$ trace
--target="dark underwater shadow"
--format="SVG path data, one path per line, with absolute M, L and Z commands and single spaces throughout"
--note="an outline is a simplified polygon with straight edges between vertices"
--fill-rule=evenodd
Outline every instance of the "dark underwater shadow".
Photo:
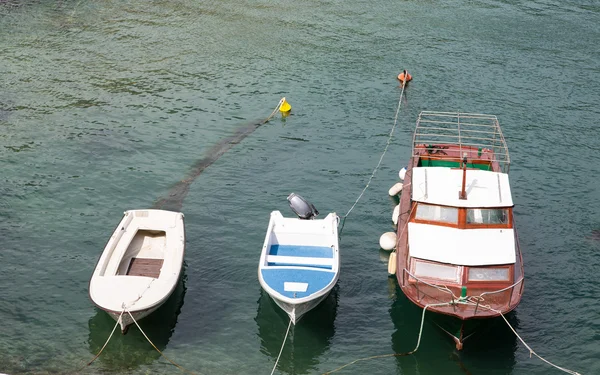
M 427 311 L 425 317 L 420 345 L 418 351 L 412 355 L 396 357 L 398 373 L 406 374 L 431 373 L 467 374 L 492 373 L 504 374 L 511 372 L 515 364 L 515 358 L 514 354 L 518 346 L 516 337 L 501 317 L 483 320 L 478 323 L 477 330 L 473 336 L 466 340 L 462 351 L 456 350 L 455 343 L 449 335 L 438 327 L 439 320 L 451 318 Z M 392 335 L 392 349 L 396 354 L 410 352 L 415 348 L 418 339 L 423 310 L 405 297 L 398 284 L 395 277 L 389 277 L 390 291 L 395 289 L 396 297 L 389 311 L 395 329 Z M 518 320 L 514 311 L 506 315 L 508 321 L 516 329 L 518 325 Z M 455 363 L 456 368 L 448 368 L 448 363 Z M 432 358 L 440 359 L 432 362 Z
M 232 135 L 223 139 L 208 150 L 205 157 L 195 162 L 188 173 L 186 178 L 176 183 L 169 191 L 165 197 L 158 199 L 153 208 L 175 211 L 181 211 L 183 202 L 189 192 L 190 186 L 200 175 L 203 171 L 219 159 L 222 155 L 251 134 L 262 125 L 268 121 L 266 120 L 249 124 L 241 127 Z
M 101 362 L 104 369 L 118 373 L 126 370 L 130 370 L 142 365 L 151 364 L 161 356 L 146 339 L 134 323 L 130 326 L 126 335 L 122 335 L 118 326 L 110 341 L 102 353 L 91 366 L 97 366 L 96 362 Z M 166 348 L 173 333 L 184 302 L 184 298 L 186 291 L 186 276 L 185 272 L 186 266 L 184 262 L 184 269 L 177 285 L 173 293 L 165 303 L 153 313 L 138 321 L 141 328 L 158 349 L 162 351 Z M 96 308 L 96 313 L 89 321 L 89 337 L 88 341 L 90 353 L 96 356 L 108 338 L 116 322 L 103 310 Z
M 320 358 L 328 349 L 335 331 L 334 323 L 337 312 L 339 287 L 335 286 L 328 297 L 315 308 L 307 313 L 296 325 L 292 325 L 277 367 L 279 371 L 292 375 L 315 373 Z M 279 308 L 266 292 L 261 290 L 261 296 L 257 302 L 258 308 L 255 320 L 258 326 L 258 333 L 261 343 L 260 351 L 271 358 L 273 364 L 277 359 L 289 322 L 287 314 Z

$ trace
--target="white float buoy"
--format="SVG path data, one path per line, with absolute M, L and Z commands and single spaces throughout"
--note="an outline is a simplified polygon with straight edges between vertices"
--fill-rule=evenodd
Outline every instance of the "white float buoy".
M 400 209 L 400 205 L 396 205 L 396 206 L 393 211 L 392 220 L 395 226 L 396 225 L 397 225 L 399 219 Z
M 381 235 L 379 242 L 380 246 L 380 247 L 385 250 L 390 251 L 394 249 L 396 245 L 396 237 L 397 237 L 395 232 L 387 232 Z
M 389 193 L 390 196 L 395 196 L 399 194 L 402 190 L 403 186 L 402 182 L 398 182 L 400 183 L 397 183 L 390 188 Z
M 405 177 L 407 170 L 406 166 L 405 168 L 404 166 L 399 172 L 399 176 L 400 180 L 402 180 L 403 181 Z
M 390 255 L 388 262 L 388 274 L 391 275 L 395 275 L 397 266 L 396 259 L 397 254 L 396 252 L 392 252 Z

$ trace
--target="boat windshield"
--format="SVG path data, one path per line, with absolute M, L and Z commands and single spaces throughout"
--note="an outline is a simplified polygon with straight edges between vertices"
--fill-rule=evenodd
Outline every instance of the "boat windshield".
M 441 206 L 425 204 L 420 203 L 422 204 L 418 204 L 415 219 L 422 220 L 440 222 L 458 224 L 458 208 L 454 207 Z
M 497 208 L 489 209 L 477 208 L 475 209 L 467 209 L 467 213 L 466 220 L 467 224 L 508 224 L 508 210 L 504 208 Z

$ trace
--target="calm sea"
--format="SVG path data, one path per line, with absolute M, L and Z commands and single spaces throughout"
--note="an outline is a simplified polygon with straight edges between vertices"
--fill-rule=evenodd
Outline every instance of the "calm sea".
M 595 0 L 477 1 L 447 1 L 133 0 L 33 1 L 3 0 L 0 9 L 0 372 L 15 374 L 65 374 L 77 372 L 100 351 L 115 322 L 95 308 L 88 297 L 88 281 L 100 253 L 125 210 L 152 207 L 229 136 L 268 117 L 284 95 L 294 108 L 287 119 L 278 115 L 233 146 L 194 180 L 180 200 L 186 221 L 187 240 L 185 273 L 175 294 L 162 309 L 141 322 L 142 328 L 167 357 L 196 374 L 270 374 L 289 321 L 259 288 L 256 266 L 271 210 L 292 216 L 285 198 L 291 191 L 304 196 L 322 212 L 346 213 L 364 188 L 386 145 L 401 95 L 396 76 L 405 67 L 414 76 L 401 103 L 395 135 L 374 180 L 346 221 L 341 240 L 342 269 L 338 287 L 325 303 L 302 320 L 288 338 L 276 374 L 324 374 L 358 358 L 409 351 L 416 345 L 421 311 L 405 299 L 393 278 L 388 278 L 386 254 L 379 250 L 379 235 L 392 229 L 393 201 L 386 195 L 409 156 L 411 136 L 418 113 L 423 110 L 479 112 L 498 115 L 512 155 L 511 181 L 526 275 L 524 298 L 509 319 L 533 350 L 554 363 L 587 374 L 600 374 L 600 167 L 597 160 L 600 154 L 600 6 Z M 367 360 L 342 369 L 338 374 L 557 374 L 562 373 L 533 357 L 502 322 L 468 341 L 462 352 L 427 318 L 420 349 L 414 356 Z M 181 373 L 152 347 L 135 327 L 126 335 L 115 335 L 99 358 L 83 374 L 146 374 Z

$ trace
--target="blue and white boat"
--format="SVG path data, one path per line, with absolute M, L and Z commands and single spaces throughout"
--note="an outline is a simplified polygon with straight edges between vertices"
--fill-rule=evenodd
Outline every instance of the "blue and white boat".
M 284 218 L 279 211 L 272 211 L 258 267 L 258 276 L 261 286 L 288 315 L 293 324 L 297 323 L 303 315 L 318 305 L 331 291 L 337 282 L 340 268 L 338 229 L 339 217 L 334 213 L 330 213 L 323 219 L 313 219 L 318 213 L 312 204 L 306 202 L 299 196 L 292 193 L 288 198 L 291 207 L 299 217 L 295 218 Z

